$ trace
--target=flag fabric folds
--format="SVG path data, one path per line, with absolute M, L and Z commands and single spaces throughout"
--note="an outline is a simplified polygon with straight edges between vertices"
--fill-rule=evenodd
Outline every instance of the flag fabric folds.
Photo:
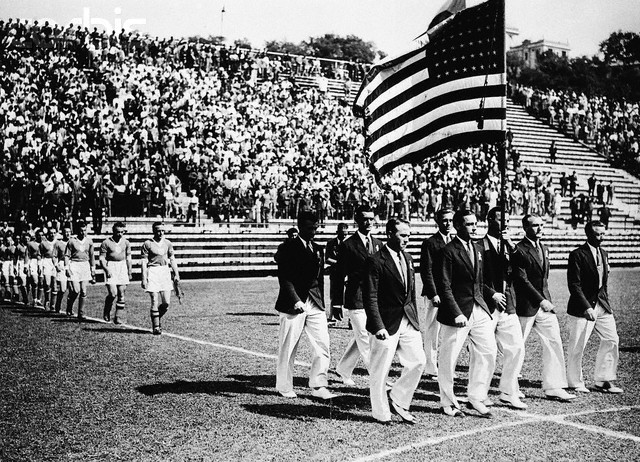
M 504 57 L 504 0 L 491 0 L 461 11 L 439 28 L 426 45 L 374 66 L 365 78 L 354 103 L 354 113 L 364 118 L 366 147 L 373 173 L 384 174 L 401 164 L 422 162 L 426 159 L 436 159 L 443 151 L 484 143 L 492 143 L 504 140 L 506 115 L 506 79 Z
M 424 33 L 431 35 L 437 30 L 438 26 L 452 16 L 466 8 L 466 0 L 448 0 L 440 9 L 434 17 L 429 25 L 427 31 Z

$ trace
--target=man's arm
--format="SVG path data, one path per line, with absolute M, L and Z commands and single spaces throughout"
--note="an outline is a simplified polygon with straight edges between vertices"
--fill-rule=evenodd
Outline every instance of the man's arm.
M 365 274 L 363 296 L 363 304 L 367 317 L 368 323 L 371 323 L 371 328 L 370 332 L 376 335 L 386 330 L 379 311 L 378 298 L 378 293 L 380 274 L 380 267 L 373 258 L 368 258 L 365 264 Z
M 437 292 L 435 282 L 433 276 L 433 261 L 430 250 L 428 241 L 426 239 L 422 242 L 421 249 L 420 270 L 420 274 L 426 295 L 430 300 L 437 296 Z
M 304 303 L 297 294 L 293 281 L 295 272 L 300 270 L 293 259 L 291 253 L 291 243 L 281 245 L 278 252 L 279 253 L 278 264 L 278 279 L 280 287 L 288 302 L 297 312 L 302 313 Z
M 581 260 L 577 252 L 574 251 L 570 253 L 568 262 L 567 275 L 568 288 L 571 295 L 583 309 L 584 317 L 591 320 L 594 320 L 593 314 L 588 311 L 593 309 L 582 289 L 581 272 Z
M 461 320 L 460 316 L 466 318 L 460 309 L 453 294 L 451 286 L 451 282 L 453 275 L 453 255 L 449 248 L 445 248 L 443 252 L 442 267 L 440 282 L 438 289 L 442 299 L 442 305 L 439 309 L 444 309 L 450 311 L 456 321 L 457 326 Z
M 516 250 L 513 255 L 512 259 L 514 276 L 514 283 L 516 290 L 524 293 L 525 298 L 529 299 L 533 306 L 538 306 L 545 299 L 543 295 L 538 292 L 538 291 L 529 280 L 526 269 L 527 263 L 527 259 L 521 250 Z
M 107 261 L 106 262 L 107 246 L 106 241 L 105 241 L 101 244 L 99 258 L 99 262 L 100 266 L 103 270 L 107 279 L 111 277 L 110 272 L 108 268 Z

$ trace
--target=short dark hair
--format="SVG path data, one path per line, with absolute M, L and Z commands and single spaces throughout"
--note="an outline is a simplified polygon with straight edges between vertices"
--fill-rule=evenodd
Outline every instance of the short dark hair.
M 342 229 L 345 230 L 349 227 L 348 226 L 346 223 L 342 222 L 338 224 L 337 227 L 338 230 Z
M 76 229 L 78 229 L 86 226 L 86 222 L 84 220 L 80 219 L 76 221 L 75 224 Z
M 154 230 L 158 227 L 164 225 L 164 223 L 159 221 L 157 221 L 152 224 L 152 230 Z
M 502 208 L 498 206 L 497 206 L 490 209 L 487 214 L 487 221 L 491 221 L 495 220 L 498 213 L 501 213 L 502 215 Z
M 522 224 L 523 228 L 526 228 L 528 225 L 530 219 L 535 218 L 540 218 L 540 216 L 536 214 L 526 214 L 522 219 Z
M 314 223 L 318 223 L 318 218 L 316 214 L 314 212 L 310 211 L 301 211 L 300 213 L 299 211 L 297 218 L 297 223 L 299 227 L 303 222 L 310 221 Z
M 464 209 L 460 209 L 454 213 L 453 220 L 454 227 L 457 226 L 463 226 L 464 224 L 464 218 L 467 216 L 471 216 L 471 215 L 475 216 L 474 212 L 468 209 L 462 208 Z
M 387 221 L 386 226 L 386 232 L 387 234 L 396 232 L 399 225 L 402 224 L 410 225 L 409 221 L 401 218 L 392 218 Z
M 112 229 L 114 232 L 116 228 L 126 228 L 126 226 L 122 221 L 118 221 L 114 223 L 112 227 Z
M 291 228 L 289 228 L 286 233 L 287 233 L 288 237 L 292 238 L 293 234 L 298 234 L 299 232 L 297 228 L 293 227 Z
M 605 227 L 605 226 L 601 221 L 597 220 L 590 220 L 592 221 L 588 221 L 585 225 L 585 234 L 589 235 L 589 234 L 593 233 L 595 227 Z
M 452 212 L 454 211 L 448 208 L 442 208 L 435 213 L 435 221 L 439 223 L 440 222 L 441 222 L 445 214 L 454 213 Z
M 372 210 L 369 204 L 361 204 L 355 209 L 354 218 L 355 219 L 359 218 L 357 217 L 362 217 L 365 213 L 372 212 Z

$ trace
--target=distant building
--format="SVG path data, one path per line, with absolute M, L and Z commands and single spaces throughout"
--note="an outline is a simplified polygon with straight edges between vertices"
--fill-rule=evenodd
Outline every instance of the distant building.
M 515 55 L 523 60 L 525 67 L 536 68 L 539 56 L 549 50 L 553 52 L 557 55 L 564 58 L 568 58 L 568 55 L 571 50 L 568 43 L 556 42 L 543 39 L 532 43 L 530 40 L 524 40 L 521 45 L 511 47 L 507 53 L 509 55 Z

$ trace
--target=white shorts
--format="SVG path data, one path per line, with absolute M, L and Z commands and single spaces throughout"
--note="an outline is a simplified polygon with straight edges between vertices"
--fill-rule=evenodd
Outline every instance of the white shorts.
M 56 274 L 56 281 L 61 284 L 64 285 L 66 285 L 68 281 L 68 279 L 66 275 L 66 268 L 62 269 L 64 270 L 58 270 Z
M 16 277 L 21 278 L 19 279 L 24 279 L 26 275 L 25 269 L 25 265 L 24 261 L 19 260 L 21 261 L 17 261 L 15 268 L 16 272 Z
M 11 261 L 3 261 L 1 265 L 1 276 L 4 281 L 8 283 L 9 282 L 9 278 L 13 278 L 14 274 L 13 266 L 13 262 Z
M 88 261 L 78 262 L 71 261 L 69 267 L 71 275 L 69 281 L 73 282 L 77 282 L 90 281 L 92 278 L 90 265 Z
M 42 261 L 42 272 L 43 276 L 47 279 L 50 279 L 55 276 L 56 272 L 55 266 L 53 262 L 53 259 L 49 258 L 44 258 Z
M 37 280 L 38 278 L 38 261 L 34 259 L 30 259 L 27 268 L 27 275 Z
M 171 291 L 173 288 L 173 283 L 171 277 L 171 271 L 169 266 L 153 266 L 148 268 L 148 280 L 146 292 L 158 292 Z
M 107 285 L 126 285 L 130 282 L 128 274 L 128 269 L 126 259 L 121 261 L 107 261 L 107 267 L 111 274 L 111 278 L 106 278 L 105 283 Z

